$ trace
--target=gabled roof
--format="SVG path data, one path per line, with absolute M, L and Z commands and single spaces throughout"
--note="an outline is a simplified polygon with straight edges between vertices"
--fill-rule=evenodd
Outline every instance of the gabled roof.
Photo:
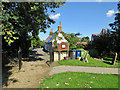
M 53 39 L 57 33 L 58 29 L 51 37 L 47 42 L 48 43 L 50 43 Z
M 52 42 L 53 39 L 57 37 L 56 36 L 59 34 L 57 33 L 61 33 L 65 38 L 66 40 L 67 38 L 65 34 L 62 30 L 61 22 L 60 21 L 60 26 L 58 26 L 58 30 L 54 33 L 52 35 L 48 35 L 50 36 L 44 41 L 47 43 L 48 43 Z
M 52 41 L 53 39 L 57 37 L 58 33 L 61 33 L 64 37 L 67 41 L 68 40 L 64 32 L 63 31 L 59 32 L 58 29 L 54 34 L 49 36 L 45 41 L 47 43 L 53 42 Z
M 53 35 L 49 35 L 45 41 L 45 42 L 49 42 L 48 41 L 52 36 Z

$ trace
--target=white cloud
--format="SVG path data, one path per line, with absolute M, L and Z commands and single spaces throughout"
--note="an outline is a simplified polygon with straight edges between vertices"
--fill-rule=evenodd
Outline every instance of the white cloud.
M 106 13 L 107 17 L 111 17 L 115 12 L 114 10 L 110 10 Z
M 120 11 L 118 11 L 114 13 L 119 13 L 120 15 Z
M 59 19 L 60 15 L 61 17 L 60 13 L 55 14 L 57 15 L 50 15 L 48 16 L 52 19 Z
M 98 2 L 102 2 L 104 0 L 95 0 Z

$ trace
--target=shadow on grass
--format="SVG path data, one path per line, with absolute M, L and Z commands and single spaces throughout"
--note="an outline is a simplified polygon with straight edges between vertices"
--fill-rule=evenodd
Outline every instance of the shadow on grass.
M 107 61 L 112 61 L 112 59 L 106 58 L 102 58 Z
M 105 63 L 111 65 L 113 65 L 112 62 L 102 61 Z

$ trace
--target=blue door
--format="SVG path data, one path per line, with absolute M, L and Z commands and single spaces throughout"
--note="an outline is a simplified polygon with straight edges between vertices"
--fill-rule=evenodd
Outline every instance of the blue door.
M 77 57 L 80 57 L 81 50 L 77 50 Z

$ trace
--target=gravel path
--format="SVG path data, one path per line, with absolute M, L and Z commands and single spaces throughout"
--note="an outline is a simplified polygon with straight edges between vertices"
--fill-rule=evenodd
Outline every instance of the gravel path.
M 5 72 L 9 73 L 7 74 L 4 72 L 3 73 L 3 88 L 38 88 L 40 87 L 40 83 L 47 77 L 50 75 L 48 74 L 50 71 L 52 67 L 49 67 L 46 63 L 46 61 L 49 61 L 49 57 L 48 53 L 45 53 L 44 50 L 43 52 L 41 48 L 38 48 L 33 50 L 34 51 L 34 55 L 31 55 L 31 59 L 29 60 L 30 59 L 23 61 L 22 62 L 22 67 L 20 71 L 18 71 L 18 67 L 14 67 L 8 71 Z M 8 75 L 10 73 L 12 75 Z
M 118 68 L 111 68 L 97 67 L 91 67 L 77 66 L 55 66 L 57 67 L 52 67 L 54 68 L 50 71 L 49 75 L 52 75 L 57 73 L 68 72 L 84 72 L 93 73 L 97 73 L 110 74 L 118 74 Z M 120 68 L 119 69 L 120 71 Z

